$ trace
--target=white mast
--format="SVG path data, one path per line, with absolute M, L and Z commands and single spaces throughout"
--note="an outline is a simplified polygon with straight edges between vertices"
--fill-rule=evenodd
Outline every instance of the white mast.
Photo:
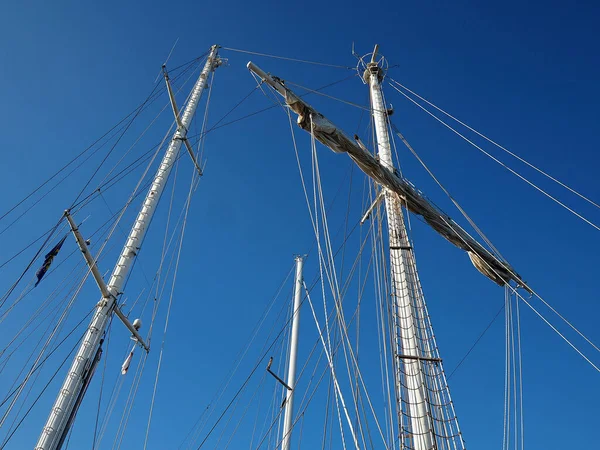
M 396 380 L 399 400 L 405 398 L 409 428 L 407 436 L 412 443 L 415 450 L 429 450 L 435 448 L 435 439 L 428 409 L 428 402 L 425 382 L 422 369 L 421 354 L 419 347 L 417 299 L 414 284 L 416 271 L 410 253 L 412 249 L 408 238 L 398 194 L 383 187 L 387 217 L 390 250 L 391 294 L 394 304 L 396 330 L 394 336 L 398 360 L 394 365 L 397 371 Z M 364 80 L 370 85 L 370 95 L 377 142 L 377 152 L 381 164 L 390 171 L 394 172 L 388 129 L 386 107 L 384 102 L 380 84 L 385 74 L 384 69 L 377 62 L 378 45 L 376 46 L 364 73 Z M 401 382 L 405 383 L 404 390 Z
M 69 426 L 73 419 L 81 399 L 82 389 L 88 380 L 89 370 L 100 347 L 104 332 L 111 316 L 118 309 L 117 298 L 122 292 L 122 288 L 140 247 L 181 146 L 186 139 L 188 129 L 210 74 L 220 63 L 217 54 L 218 46 L 212 46 L 207 61 L 193 89 L 180 121 L 177 121 L 178 126 L 162 160 L 139 213 L 133 225 L 107 287 L 108 291 L 99 302 L 94 315 L 53 406 L 34 450 L 59 450 Z
M 293 426 L 293 402 L 295 390 L 296 368 L 300 312 L 303 275 L 302 275 L 304 259 L 299 255 L 295 257 L 296 263 L 296 271 L 293 308 L 291 336 L 290 341 L 289 366 L 288 370 L 287 383 L 288 388 L 285 403 L 285 407 L 283 433 L 281 450 L 289 450 L 291 443 L 291 433 Z

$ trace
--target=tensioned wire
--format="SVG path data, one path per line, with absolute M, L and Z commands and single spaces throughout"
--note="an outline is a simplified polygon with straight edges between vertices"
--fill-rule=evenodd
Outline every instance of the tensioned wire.
M 600 227 L 575 210 L 556 198 L 516 171 L 495 157 L 444 121 L 428 110 L 405 93 L 400 89 L 391 83 L 390 86 L 410 101 L 457 135 L 470 144 L 482 153 L 494 161 L 525 182 L 536 190 L 544 195 L 597 230 L 600 231 Z
M 0 448 L 4 448 L 20 427 L 51 383 L 58 374 L 64 365 L 75 350 L 83 338 L 85 333 L 81 337 L 74 345 L 70 351 L 65 357 L 62 362 L 50 378 L 36 398 L 30 406 L 16 426 L 4 440 Z M 59 346 L 82 324 L 85 319 L 87 319 L 93 310 L 92 310 L 76 326 L 61 342 Z M 40 363 L 43 364 L 47 359 L 58 347 L 58 346 Z
M 118 221 L 117 220 L 117 222 L 118 222 Z M 114 228 L 113 229 L 114 231 Z M 18 398 L 18 395 L 17 396 Z
M 291 122 L 291 118 L 288 110 L 288 118 L 290 122 L 290 128 L 292 132 L 292 137 L 296 151 L 297 157 L 298 159 L 297 145 L 296 147 L 295 136 Z M 309 206 L 309 214 L 311 218 L 311 222 L 313 223 L 313 228 L 315 228 L 315 232 L 318 237 L 318 228 L 315 222 L 315 218 Z M 337 284 L 337 281 L 331 279 L 331 277 L 328 273 L 327 277 L 330 281 L 333 292 L 337 291 L 334 287 L 335 284 Z M 303 186 L 305 186 L 304 179 L 302 174 L 301 165 L 300 168 L 301 179 Z M 307 194 L 306 187 L 304 187 L 305 191 L 305 196 L 308 204 L 309 203 Z M 321 281 L 322 283 L 325 277 L 321 277 Z M 330 244 L 327 245 L 328 251 L 330 248 Z M 326 333 L 329 337 L 329 333 L 326 329 Z M 356 440 L 355 438 L 355 445 L 358 446 Z M 315 211 L 315 216 L 317 216 L 317 211 Z M 317 189 L 314 187 L 316 194 Z M 320 261 L 323 259 L 321 255 Z M 381 434 L 382 433 L 380 428 L 379 430 Z M 328 324 L 326 321 L 326 328 Z M 329 342 L 329 349 L 331 345 Z M 313 146 L 314 144 L 314 138 L 313 140 Z M 320 248 L 320 245 L 317 246 Z M 323 295 L 325 298 L 324 292 Z M 375 415 L 376 422 L 377 420 Z M 321 252 L 322 255 L 322 249 Z M 339 309 L 338 312 L 339 315 Z M 353 437 L 356 438 L 356 436 Z M 313 154 L 314 156 L 314 151 Z M 321 199 L 322 201 L 322 196 Z M 323 290 L 323 285 L 322 288 Z
M 42 252 L 42 249 L 46 246 L 60 224 L 62 219 L 62 216 L 47 236 L 46 239 L 34 257 L 33 257 L 28 265 L 19 277 L 15 282 L 3 296 L 0 302 L 0 308 L 8 298 L 13 291 L 29 269 Z M 157 156 L 158 152 L 162 146 L 162 144 L 158 146 L 158 147 L 150 164 L 147 166 L 146 171 L 140 180 L 136 189 L 139 188 L 139 184 L 148 171 L 152 163 Z M 118 225 L 123 215 L 122 213 L 119 218 L 115 223 L 114 226 Z M 100 256 L 104 247 L 103 245 L 96 259 Z M 96 194 L 100 192 L 97 188 L 92 194 Z M 168 136 L 168 131 L 163 140 L 163 144 Z M 111 236 L 115 228 L 113 227 L 110 234 Z M 144 104 L 148 102 L 149 96 L 146 100 Z M 110 151 L 114 150 L 116 143 Z M 138 114 L 142 110 L 138 108 Z M 90 182 L 93 177 L 91 177 L 87 184 Z M 15 257 L 14 256 L 8 260 L 10 261 Z M 102 165 L 106 159 L 105 157 L 101 165 Z M 73 202 L 74 207 L 77 202 Z M 127 208 L 121 212 L 124 213 Z M 94 173 L 97 173 L 98 168 Z M 77 198 L 82 194 L 80 193 Z M 134 117 L 137 117 L 137 113 Z M 120 135 L 122 137 L 124 133 Z M 130 125 L 132 122 L 130 120 Z M 81 192 L 83 192 L 84 188 Z M 19 218 L 23 216 L 21 215 Z M 26 210 L 29 211 L 30 209 Z M 134 192 L 135 195 L 135 189 Z
M 315 222 L 315 221 L 309 207 L 309 213 L 311 217 L 311 221 L 313 222 L 313 227 L 315 227 L 316 227 Z M 294 143 L 296 149 L 295 139 L 293 131 L 293 127 L 291 127 L 291 118 L 290 120 L 290 127 L 292 131 L 292 136 Z M 304 185 L 303 177 L 302 175 L 301 166 L 300 168 L 301 178 L 303 185 Z M 308 203 L 308 199 L 306 191 L 306 186 L 305 188 L 305 196 L 307 197 L 307 201 Z M 317 229 L 315 228 L 315 232 L 318 233 Z M 330 249 L 330 244 L 328 246 Z M 323 282 L 323 276 L 321 279 L 322 279 Z M 331 287 L 332 287 L 333 290 L 333 284 Z M 328 277 L 329 278 L 330 278 L 329 274 Z M 380 432 L 381 434 L 381 430 L 380 428 Z M 288 117 L 289 119 L 289 114 Z M 313 143 L 314 145 L 314 140 Z M 335 293 L 335 288 L 334 291 Z M 339 315 L 339 310 L 338 313 Z M 297 153 L 297 150 L 296 151 Z M 322 200 L 322 197 L 321 198 Z M 319 247 L 320 249 L 320 246 Z M 346 337 L 347 339 L 347 336 Z M 330 348 L 330 345 L 329 346 Z
M 291 319 L 288 319 L 279 332 L 268 347 L 264 351 L 256 364 L 240 388 L 239 388 L 234 396 L 222 412 L 219 417 L 205 436 L 198 448 L 201 448 L 210 436 L 220 421 L 224 416 L 227 412 L 231 406 L 244 389 L 247 384 L 268 353 L 278 341 L 283 333 L 289 325 Z M 313 285 L 318 281 L 318 276 Z
M 3 351 L 6 351 L 8 348 L 18 337 L 25 329 L 30 329 L 32 321 L 45 309 L 49 306 L 52 300 L 57 297 L 59 290 L 62 290 L 63 286 L 67 280 L 72 278 L 72 275 L 77 268 L 82 265 L 79 264 L 74 266 L 72 270 L 54 290 L 48 297 L 46 301 L 42 304 L 30 319 L 21 329 Z M 17 346 L 11 353 L 16 351 L 32 334 L 43 322 L 39 322 Z M 73 250 L 68 256 L 49 272 L 48 276 L 55 270 L 56 270 L 64 263 L 70 259 L 72 255 L 78 253 L 77 250 Z M 99 231 L 107 225 L 110 220 L 106 222 L 95 232 L 90 236 L 93 237 Z M 80 276 L 75 277 L 76 280 L 83 276 L 83 270 Z M 55 307 L 55 311 L 60 305 L 60 304 Z M 7 310 L 3 317 L 7 315 Z M 103 232 L 99 237 L 102 237 Z M 7 357 L 10 357 L 10 353 Z M 25 294 L 28 294 L 30 291 Z
M 467 124 L 449 113 L 400 83 L 390 77 L 390 80 L 400 87 L 431 106 L 442 113 L 489 142 L 541 174 L 591 204 L 600 209 L 600 205 L 549 174 L 503 146 L 490 138 L 471 127 Z
M 169 323 L 171 308 L 173 303 L 175 283 L 179 265 L 187 221 L 194 185 L 196 178 L 200 176 L 196 171 L 194 166 L 188 194 L 185 206 L 185 211 L 180 236 L 172 282 L 164 328 L 157 369 L 148 419 L 144 444 L 144 449 L 147 448 L 149 434 L 152 415 L 158 382 L 164 350 L 164 346 Z
M 65 311 L 67 313 L 74 301 L 78 296 L 79 292 L 84 284 L 86 279 L 89 274 L 89 268 L 88 271 L 84 278 L 80 281 L 79 285 L 76 291 L 71 298 L 71 300 L 69 303 L 69 305 Z M 24 385 L 28 380 L 27 378 L 22 384 L 24 388 Z M 58 322 L 60 323 L 59 324 L 63 321 L 62 320 Z M 42 353 L 39 354 L 43 354 L 43 350 L 42 348 Z M 37 371 L 37 367 L 36 365 L 36 369 Z M 64 317 L 64 312 L 63 315 Z
M 148 421 L 145 444 L 146 447 L 150 428 L 150 424 L 156 391 L 157 384 L 162 358 L 164 347 L 164 338 L 166 334 L 173 297 L 173 290 L 180 256 L 182 247 L 183 237 L 187 215 L 191 201 L 191 196 L 197 177 L 195 167 L 187 200 L 183 211 L 184 215 L 184 224 L 180 234 L 180 242 L 175 265 L 175 271 L 173 277 L 172 286 L 168 310 L 167 311 L 167 318 L 165 324 L 165 329 L 163 337 L 163 343 L 161 346 L 161 351 L 159 357 L 159 362 L 157 368 L 156 377 Z M 118 436 L 117 438 L 119 442 L 118 447 L 122 443 L 129 416 L 131 412 L 133 398 L 135 398 L 135 393 L 134 393 L 130 404 L 129 411 L 122 419 L 120 427 L 120 439 Z M 151 326 L 151 330 L 153 325 L 158 305 L 157 303 L 154 311 Z M 141 373 L 135 384 L 135 392 L 137 392 L 137 388 L 141 379 Z M 165 253 L 166 235 L 165 236 L 165 241 L 163 244 L 163 256 L 162 260 L 164 260 Z M 174 190 L 171 197 L 171 203 L 172 205 Z M 207 101 L 206 109 L 208 109 L 208 103 Z M 205 114 L 205 123 L 206 121 L 206 112 Z M 162 292 L 159 297 L 162 298 Z M 177 225 L 174 230 L 178 229 Z M 146 357 L 145 356 L 144 362 L 145 364 Z M 162 268 L 162 261 L 160 266 Z M 159 269 L 159 275 L 160 273 L 160 267 Z
M 362 381 L 362 375 L 361 375 L 357 357 L 354 353 L 348 334 L 348 327 L 345 322 L 339 299 L 339 287 L 336 279 L 334 280 L 335 288 L 333 294 L 336 316 L 340 324 L 340 328 L 344 342 L 345 340 L 346 344 L 343 348 L 349 373 L 347 374 L 351 379 L 350 368 L 353 367 L 355 371 L 355 376 L 358 389 L 358 381 Z M 318 187 L 321 207 L 321 214 L 324 226 L 324 233 L 326 237 L 326 248 L 329 254 L 329 263 L 332 267 L 331 272 L 335 275 L 335 262 L 332 254 L 332 250 L 327 222 L 326 213 L 321 185 L 316 148 L 316 143 L 313 128 L 311 124 L 311 143 L 315 168 L 313 176 L 317 179 L 316 186 Z M 355 405 L 356 415 L 360 416 L 357 399 L 354 395 L 354 389 L 352 389 L 353 398 Z M 362 421 L 358 421 L 360 433 L 363 438 L 363 445 L 367 446 L 364 440 L 364 432 L 362 429 Z M 370 406 L 372 407 L 369 395 L 363 381 L 363 388 Z M 375 415 L 374 416 L 375 420 L 382 438 L 384 440 L 383 433 Z M 348 359 L 347 350 L 350 355 L 353 365 Z M 321 247 L 319 246 L 321 259 L 323 259 Z
M 234 397 L 229 403 L 227 407 L 223 411 L 211 429 L 205 437 L 203 441 L 200 445 L 201 446 L 204 444 L 212 432 L 223 417 L 224 415 L 240 393 L 242 391 L 257 367 L 256 365 L 255 367 L 250 375 L 243 384 Z M 279 337 L 285 328 L 289 324 L 289 320 L 284 326 L 284 328 L 279 333 L 278 337 L 276 337 L 272 344 L 268 348 L 259 362 L 263 360 L 269 350 L 279 338 Z M 358 222 L 353 228 L 350 233 L 350 235 L 352 234 L 358 224 Z M 349 235 L 344 242 L 345 243 Z
M 217 126 L 222 120 L 241 104 L 245 99 L 249 97 L 249 95 L 247 95 L 243 100 L 236 105 L 230 111 L 211 128 L 204 133 L 203 135 L 207 134 L 215 129 L 223 127 L 245 119 L 265 111 L 274 107 L 274 106 L 262 109 L 256 112 L 247 115 L 224 124 Z M 326 85 L 314 91 L 314 92 L 318 92 L 318 91 L 326 88 L 338 83 L 354 77 L 355 75 L 351 75 L 351 76 Z M 17 256 L 25 250 L 26 249 L 23 249 L 15 255 L 8 260 L 3 263 L 2 266 L 14 259 Z M 52 232 L 50 232 L 50 234 L 47 238 L 44 244 L 45 245 L 49 240 L 51 238 Z M 139 107 L 130 114 L 130 115 L 134 114 L 138 109 Z M 90 195 L 94 195 L 97 194 L 97 191 L 95 191 Z M 72 163 L 70 161 L 65 167 L 65 168 Z M 40 250 L 34 259 L 38 256 L 41 251 L 42 250 Z M 76 160 L 79 156 L 77 156 L 72 162 Z M 32 245 L 33 245 L 33 241 L 32 243 L 28 245 L 28 247 Z M 81 154 L 85 153 L 88 149 L 87 149 Z M 42 238 L 44 236 L 42 235 L 38 240 Z M 127 117 L 120 122 L 120 123 L 124 121 Z M 60 171 L 53 176 L 53 177 L 57 175 Z M 30 265 L 33 264 L 33 260 L 32 260 Z M 100 138 L 100 140 L 106 135 L 106 133 L 104 136 Z M 101 190 L 101 187 L 97 188 Z M 107 134 L 110 133 L 111 129 Z M 113 129 L 117 127 L 115 125 L 115 127 Z M 11 290 L 8 294 L 10 294 Z M 194 136 L 190 137 L 193 138 Z M 88 147 L 91 148 L 92 146 Z M 63 170 L 62 168 L 61 171 Z M 49 181 L 51 180 L 46 180 Z M 90 201 L 86 202 L 87 203 Z M 28 268 L 30 267 L 29 265 Z
M 572 348 L 597 371 L 600 372 L 600 368 L 595 364 L 580 350 L 552 324 L 520 294 L 516 288 L 505 282 L 505 286 L 506 286 L 531 309 L 556 333 Z M 597 347 L 586 337 L 578 330 L 561 316 L 559 316 L 573 329 L 589 343 L 597 349 Z M 493 273 L 501 279 L 503 279 L 501 275 L 486 261 L 484 259 L 484 262 Z M 529 285 L 528 287 L 533 295 L 542 301 L 545 305 L 549 306 Z M 470 244 L 461 237 L 465 245 L 467 245 L 472 252 L 473 250 Z M 447 226 L 451 226 L 446 220 L 442 217 Z M 511 274 L 514 275 L 511 270 Z
M 166 239 L 168 235 L 168 225 L 165 229 L 165 240 L 159 266 L 155 275 L 153 283 L 156 287 L 157 291 L 154 297 L 155 301 L 154 309 L 147 337 L 147 343 L 151 343 L 153 328 L 157 311 L 165 289 L 175 253 L 173 254 L 165 276 L 165 280 L 159 293 L 161 281 L 160 280 L 163 269 L 163 265 L 179 226 L 180 221 L 186 207 L 184 207 L 167 244 Z M 118 444 L 119 448 L 122 443 L 135 398 L 141 381 L 141 377 L 144 370 L 148 355 L 144 353 L 141 361 L 139 361 L 130 390 L 127 401 L 127 405 L 122 415 L 117 434 L 113 443 L 113 446 Z M 102 440 L 107 428 L 109 420 L 117 400 L 124 378 L 119 373 L 116 378 L 120 380 L 115 383 L 109 404 L 104 415 L 102 428 L 98 442 Z M 144 304 L 146 304 L 152 292 L 152 285 Z M 172 206 L 172 202 L 169 211 L 169 218 Z M 173 190 L 175 187 L 175 183 L 173 183 Z M 127 348 L 126 353 L 130 350 Z
M 0 217 L 0 221 L 3 219 L 66 169 L 84 155 L 95 147 L 95 150 L 53 186 L 50 190 L 45 193 L 31 205 L 27 209 L 0 232 L 0 235 L 9 228 L 28 212 L 67 178 L 107 144 L 109 142 L 131 124 L 135 117 L 156 100 L 164 91 L 156 91 L 157 87 L 156 85 L 145 101 L 137 107 L 101 136 L 53 174 L 32 191 L 10 208 Z M 175 79 L 189 71 L 189 67 L 174 78 Z M 106 138 L 106 140 L 97 147 L 96 146 Z M 129 123 L 124 123 L 129 119 Z M 133 115 L 134 118 L 130 119 Z
M 85 198 L 85 202 L 80 201 L 73 206 L 79 207 L 82 203 L 87 204 L 93 198 L 98 195 L 99 190 L 105 192 L 111 187 L 115 185 L 141 164 L 147 160 L 152 151 L 162 146 L 162 144 L 153 147 L 140 157 L 103 184 L 98 187 L 96 191 L 93 192 Z M 188 136 L 189 140 L 196 138 L 192 145 L 196 145 L 207 134 L 217 129 L 228 126 L 267 111 L 274 108 L 279 105 L 273 105 L 261 109 L 220 125 L 223 119 L 233 112 L 239 106 L 257 89 L 258 85 L 245 97 L 239 102 L 211 127 L 206 132 Z M 52 234 L 52 228 L 33 241 L 24 248 L 2 263 L 0 268 L 3 267 L 49 233 Z M 317 92 L 354 77 L 354 74 L 347 77 L 325 85 L 315 90 Z M 309 95 L 310 92 L 300 96 Z
M 355 70 L 355 67 L 352 67 L 314 61 L 299 59 L 262 53 L 246 50 L 238 49 L 227 47 L 220 47 L 224 50 L 266 57 L 296 62 L 328 67 L 345 69 L 348 70 Z
M 397 133 L 411 152 L 417 159 L 433 179 L 454 204 L 461 213 L 469 222 L 480 236 L 490 247 L 490 248 L 500 256 L 502 255 L 500 253 L 493 244 L 483 233 L 480 229 L 457 202 L 454 199 L 447 189 L 442 184 L 416 152 L 413 148 L 400 133 L 396 130 Z M 535 292 L 531 292 L 547 307 L 562 320 L 596 350 L 600 352 L 600 348 L 589 339 L 570 322 L 554 308 L 539 295 Z

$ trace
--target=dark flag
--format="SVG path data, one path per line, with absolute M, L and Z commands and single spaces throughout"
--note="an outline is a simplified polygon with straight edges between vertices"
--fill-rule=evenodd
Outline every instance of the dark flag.
M 59 252 L 67 236 L 66 236 L 58 243 L 45 255 L 45 259 L 43 264 L 40 268 L 36 273 L 37 281 L 34 287 L 37 287 L 43 277 L 46 273 L 52 263 L 53 260 Z

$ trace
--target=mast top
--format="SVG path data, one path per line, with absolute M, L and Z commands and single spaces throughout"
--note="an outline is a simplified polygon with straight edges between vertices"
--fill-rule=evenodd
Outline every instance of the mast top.
M 384 56 L 379 54 L 379 45 L 375 44 L 373 52 L 367 54 L 360 58 L 359 59 L 357 67 L 357 71 L 365 84 L 368 84 L 371 75 L 376 75 L 380 83 L 385 76 L 388 68 L 388 63 Z

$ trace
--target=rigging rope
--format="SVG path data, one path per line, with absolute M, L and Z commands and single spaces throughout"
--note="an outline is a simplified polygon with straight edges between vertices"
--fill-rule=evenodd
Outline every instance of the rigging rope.
M 326 63 L 306 60 L 280 56 L 262 53 L 245 50 L 237 49 L 226 47 L 220 47 L 224 50 L 260 56 L 284 60 L 309 64 L 323 66 L 328 67 L 339 68 L 349 70 L 354 70 L 357 68 L 353 67 L 345 66 Z
M 600 227 L 576 211 L 547 192 L 495 157 L 461 133 L 452 127 L 447 123 L 432 113 L 395 86 L 391 84 L 389 85 L 410 101 L 457 135 L 494 161 L 544 195 L 588 224 L 600 232 Z
M 429 101 L 395 80 L 390 78 L 391 81 L 434 108 L 460 124 L 502 150 L 541 174 L 594 206 L 600 209 L 600 205 L 559 180 L 549 174 L 541 169 L 530 163 L 526 160 L 476 130 L 449 113 Z
M 185 206 L 185 212 L 182 224 L 174 271 L 172 281 L 163 334 L 155 380 L 151 401 L 143 449 L 146 449 L 147 447 L 154 404 L 158 382 L 161 367 L 165 341 L 168 328 L 171 309 L 173 301 L 176 278 L 177 277 L 183 242 L 193 190 L 195 180 L 199 175 L 194 167 L 193 170 L 189 191 Z

